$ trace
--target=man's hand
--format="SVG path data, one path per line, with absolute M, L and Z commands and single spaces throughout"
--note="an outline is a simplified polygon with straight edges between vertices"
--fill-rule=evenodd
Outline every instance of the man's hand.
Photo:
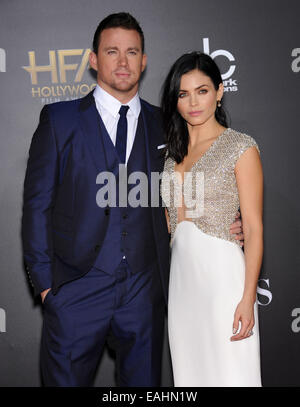
M 240 219 L 240 212 L 237 212 L 236 216 L 235 217 L 236 220 L 235 221 L 230 227 L 230 233 L 232 234 L 236 234 L 235 239 L 241 241 L 239 242 L 241 247 L 244 245 L 244 238 L 242 226 L 242 222 Z
M 50 287 L 49 289 L 47 289 L 43 291 L 40 293 L 42 301 L 43 304 L 44 302 L 44 300 L 47 294 L 51 289 Z

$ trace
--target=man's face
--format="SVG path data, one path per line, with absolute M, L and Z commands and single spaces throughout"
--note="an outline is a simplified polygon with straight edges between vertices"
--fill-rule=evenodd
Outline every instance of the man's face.
M 97 82 L 104 90 L 124 103 L 132 98 L 136 93 L 138 89 L 139 81 L 141 74 L 145 68 L 147 59 L 145 54 L 142 53 L 141 39 L 139 33 L 134 30 L 129 30 L 121 28 L 109 28 L 102 31 L 100 38 L 98 50 L 98 55 L 91 51 L 90 58 L 90 66 L 97 71 Z

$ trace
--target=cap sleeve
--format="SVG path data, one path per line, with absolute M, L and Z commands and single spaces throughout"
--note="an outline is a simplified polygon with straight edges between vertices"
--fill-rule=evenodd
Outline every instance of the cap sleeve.
M 240 134 L 240 138 L 239 143 L 238 143 L 234 161 L 236 165 L 237 160 L 240 158 L 242 154 L 252 147 L 256 147 L 257 150 L 260 155 L 260 150 L 258 145 L 256 141 L 252 137 L 245 134 Z

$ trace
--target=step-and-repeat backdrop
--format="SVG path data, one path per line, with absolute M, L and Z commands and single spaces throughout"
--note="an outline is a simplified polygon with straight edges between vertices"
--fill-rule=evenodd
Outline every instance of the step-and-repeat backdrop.
M 300 80 L 300 4 L 298 0 L 184 0 L 131 0 L 127 2 L 118 0 L 1 0 L 0 5 L 0 178 L 0 386 L 40 386 L 39 350 L 42 322 L 41 305 L 34 300 L 23 264 L 20 234 L 23 182 L 31 137 L 37 125 L 41 108 L 45 104 L 82 97 L 95 86 L 95 77 L 89 69 L 88 60 L 93 34 L 100 20 L 110 13 L 126 10 L 136 17 L 144 31 L 149 62 L 140 87 L 140 95 L 153 104 L 158 104 L 161 85 L 172 62 L 183 53 L 194 50 L 204 51 L 212 56 L 220 66 L 225 86 L 225 105 L 231 119 L 230 127 L 250 134 L 256 139 L 261 149 L 265 180 L 265 205 L 264 212 L 265 248 L 264 261 L 258 287 L 263 386 L 300 386 L 300 230 L 299 153 L 300 143 L 299 120 Z M 105 350 L 95 381 L 95 386 L 114 386 L 114 359 L 109 350 Z M 163 364 L 163 386 L 172 386 L 172 375 L 166 334 Z

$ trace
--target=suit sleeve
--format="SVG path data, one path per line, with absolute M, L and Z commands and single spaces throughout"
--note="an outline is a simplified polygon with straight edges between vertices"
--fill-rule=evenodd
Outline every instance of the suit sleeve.
M 27 168 L 24 183 L 23 210 L 22 225 L 22 237 L 25 268 L 29 276 L 30 282 L 34 289 L 34 295 L 37 295 L 44 290 L 51 287 L 52 281 L 53 248 L 52 237 L 52 209 L 54 205 L 58 171 L 58 158 L 56 142 L 52 124 L 50 118 L 49 107 L 45 106 L 41 112 L 39 125 L 33 136 L 30 147 Z

